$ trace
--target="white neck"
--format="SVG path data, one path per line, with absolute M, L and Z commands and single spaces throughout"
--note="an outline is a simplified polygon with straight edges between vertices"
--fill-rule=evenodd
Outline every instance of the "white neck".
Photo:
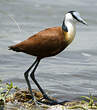
M 70 13 L 68 13 L 65 15 L 64 22 L 68 30 L 68 39 L 71 43 L 73 39 L 74 39 L 76 31 L 76 22 L 73 17 Z
M 74 36 L 75 36 L 76 30 L 76 24 L 73 22 L 65 21 L 65 25 L 67 26 L 68 32 L 68 33 L 73 35 Z
M 71 43 L 73 39 L 74 39 L 76 31 L 76 26 L 75 22 L 70 21 L 66 20 L 65 19 L 65 24 L 68 30 L 68 41 L 69 39 Z

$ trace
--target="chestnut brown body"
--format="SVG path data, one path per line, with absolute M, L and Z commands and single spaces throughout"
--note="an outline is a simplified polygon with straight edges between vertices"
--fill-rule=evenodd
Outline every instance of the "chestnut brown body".
M 36 34 L 30 37 L 26 40 L 24 40 L 24 41 L 17 44 L 9 47 L 11 49 L 18 52 L 23 52 L 31 55 L 36 56 L 40 58 L 42 58 L 56 55 L 57 54 L 66 48 L 69 43 L 66 39 L 66 33 L 68 32 L 63 32 L 62 27 L 52 27 L 54 28 L 49 28 L 39 32 Z

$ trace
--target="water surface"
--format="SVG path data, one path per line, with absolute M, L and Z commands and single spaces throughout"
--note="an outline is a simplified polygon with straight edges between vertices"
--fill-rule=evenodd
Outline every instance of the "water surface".
M 23 74 L 25 72 L 35 59 L 36 58 L 22 53 L 16 53 L 8 50 L 8 46 L 14 44 L 27 38 L 37 32 L 38 32 L 43 29 L 48 27 L 61 26 L 62 24 L 63 18 L 65 13 L 71 10 L 75 10 L 79 12 L 87 22 L 89 26 L 85 26 L 81 24 L 77 24 L 77 31 L 75 39 L 71 45 L 68 48 L 58 55 L 50 58 L 43 59 L 40 64 L 36 72 L 36 77 L 42 87 L 47 91 L 49 95 L 54 96 L 60 99 L 60 100 L 64 99 L 68 99 L 72 100 L 77 98 L 83 95 L 88 95 L 90 91 L 92 94 L 97 95 L 97 17 L 96 13 L 97 7 L 97 1 L 95 0 L 83 0 L 85 1 L 79 0 L 72 0 L 74 1 L 68 0 L 48 0 L 50 1 L 44 0 L 0 0 L 0 77 L 4 82 L 8 82 L 13 81 L 15 86 L 16 85 L 21 88 L 25 88 L 27 87 Z M 21 29 L 23 31 L 21 32 L 20 33 L 16 25 L 7 15 L 14 17 Z M 32 81 L 32 88 L 37 89 L 37 88 Z

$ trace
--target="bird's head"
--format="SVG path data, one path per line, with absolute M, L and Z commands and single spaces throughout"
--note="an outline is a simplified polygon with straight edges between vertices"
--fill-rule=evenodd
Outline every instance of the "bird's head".
M 68 22 L 75 23 L 79 22 L 83 24 L 87 25 L 86 21 L 82 19 L 79 13 L 75 11 L 69 11 L 65 16 L 65 21 Z

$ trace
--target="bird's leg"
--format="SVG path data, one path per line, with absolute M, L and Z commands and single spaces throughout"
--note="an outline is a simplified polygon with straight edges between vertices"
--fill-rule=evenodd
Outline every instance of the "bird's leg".
M 43 96 L 43 98 L 48 100 L 48 102 L 49 100 L 51 104 L 58 104 L 58 102 L 52 99 L 50 99 L 41 87 L 37 81 L 36 82 L 35 75 L 34 75 L 36 68 L 37 70 L 38 64 L 39 66 L 40 59 L 38 59 L 36 64 L 33 70 L 30 75 L 31 78 L 37 86 L 41 92 Z
M 24 74 L 25 79 L 29 90 L 33 100 L 34 100 L 34 93 L 33 95 L 32 91 L 29 79 L 28 80 L 28 75 L 32 67 L 36 64 L 37 60 L 37 58 L 35 61 Z

